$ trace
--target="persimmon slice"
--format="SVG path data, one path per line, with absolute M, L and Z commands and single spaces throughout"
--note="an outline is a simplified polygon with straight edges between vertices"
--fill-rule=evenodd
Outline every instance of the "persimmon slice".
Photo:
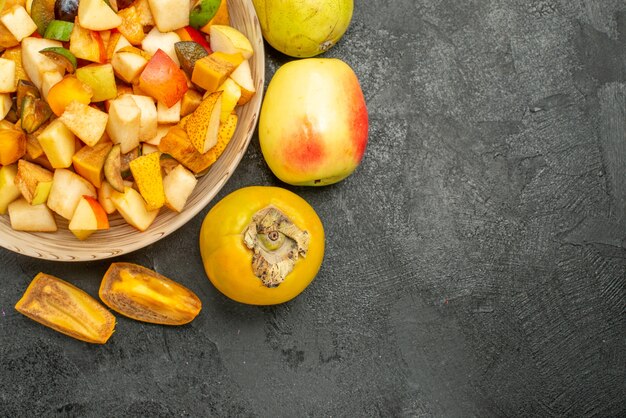
M 145 322 L 168 325 L 181 325 L 191 322 L 199 313 L 201 309 L 201 301 L 192 291 L 180 284 L 152 270 L 136 264 L 119 262 L 111 265 L 105 274 L 100 286 L 99 295 L 102 301 L 113 310 L 123 315 L 133 319 Z
M 103 344 L 108 340 L 114 331 L 115 323 L 115 318 L 106 308 L 84 291 L 61 279 L 44 273 L 40 273 L 35 276 L 22 297 L 15 306 L 16 310 L 22 314 L 39 323 L 71 337 L 90 343 Z

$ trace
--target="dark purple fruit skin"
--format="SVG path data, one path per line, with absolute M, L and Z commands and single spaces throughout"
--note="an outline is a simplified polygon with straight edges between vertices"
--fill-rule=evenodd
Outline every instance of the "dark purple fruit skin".
M 134 0 L 117 0 L 117 4 L 118 10 L 122 10 L 130 6 L 134 3 Z
M 55 0 L 55 17 L 56 19 L 70 22 L 74 22 L 76 17 L 78 13 L 78 8 L 79 0 Z

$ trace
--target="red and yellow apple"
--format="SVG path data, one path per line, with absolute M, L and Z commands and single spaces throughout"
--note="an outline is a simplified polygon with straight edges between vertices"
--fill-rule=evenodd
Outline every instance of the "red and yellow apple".
M 78 239 L 83 240 L 87 238 L 93 233 L 98 230 L 109 229 L 109 224 L 107 214 L 99 202 L 94 197 L 87 195 L 83 195 L 80 199 L 68 226 L 68 228 Z
M 283 182 L 294 185 L 308 185 L 319 186 L 335 183 L 349 176 L 359 165 L 365 152 L 368 136 L 368 115 L 365 100 L 357 76 L 347 64 L 338 59 L 310 58 L 287 63 L 276 72 L 269 84 L 261 111 L 259 123 L 259 136 L 262 153 L 272 172 Z

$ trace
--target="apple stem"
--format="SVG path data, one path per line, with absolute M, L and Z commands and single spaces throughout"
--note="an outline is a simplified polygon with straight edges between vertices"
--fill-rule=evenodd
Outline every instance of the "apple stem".
M 263 285 L 269 288 L 276 287 L 281 284 L 293 269 L 299 257 L 306 257 L 310 238 L 309 233 L 300 229 L 282 212 L 274 206 L 270 205 L 260 210 L 253 215 L 250 223 L 243 232 L 243 240 L 247 248 L 253 251 L 252 268 L 255 275 L 262 281 Z

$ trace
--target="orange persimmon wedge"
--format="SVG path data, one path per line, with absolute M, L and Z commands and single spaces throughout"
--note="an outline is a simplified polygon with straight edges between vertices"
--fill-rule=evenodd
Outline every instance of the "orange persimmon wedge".
M 104 344 L 114 332 L 115 318 L 106 308 L 84 291 L 61 279 L 44 273 L 40 273 L 35 276 L 22 297 L 15 306 L 16 310 L 22 314 L 39 323 L 71 337 L 90 343 Z
M 139 265 L 131 263 L 116 262 L 111 264 L 104 276 L 99 291 L 100 299 L 113 310 L 127 317 L 144 322 L 167 325 L 181 325 L 191 322 L 199 313 L 201 309 L 201 301 L 192 291 L 180 284 L 154 271 Z

